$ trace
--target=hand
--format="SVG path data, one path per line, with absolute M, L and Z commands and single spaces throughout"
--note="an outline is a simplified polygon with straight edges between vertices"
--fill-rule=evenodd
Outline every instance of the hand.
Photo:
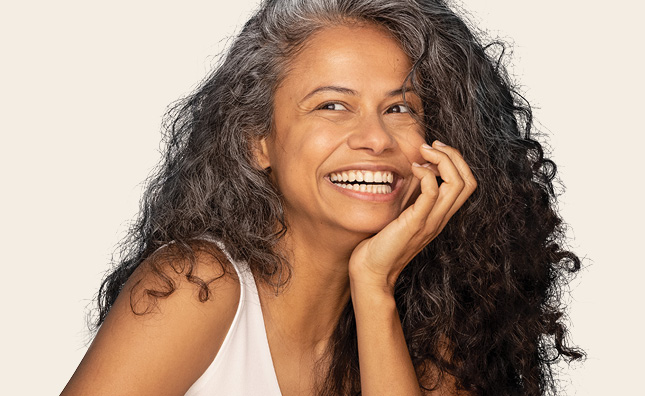
M 393 293 L 395 283 L 400 273 L 411 260 L 442 231 L 448 221 L 474 191 L 477 184 L 471 170 L 457 150 L 436 140 L 432 146 L 424 145 L 420 148 L 421 154 L 428 164 L 420 165 L 416 163 L 412 165 L 412 172 L 420 181 L 421 193 L 413 204 L 404 210 L 399 217 L 389 224 L 376 235 L 361 242 L 353 251 L 349 264 L 350 279 L 353 285 L 359 284 L 380 289 Z M 440 187 L 436 179 L 438 175 L 444 180 Z

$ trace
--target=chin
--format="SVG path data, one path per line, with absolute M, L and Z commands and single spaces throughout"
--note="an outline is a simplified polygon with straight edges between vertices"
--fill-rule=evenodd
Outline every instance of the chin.
M 363 215 L 365 216 L 347 216 L 345 220 L 352 223 L 342 224 L 346 230 L 360 235 L 365 238 L 378 233 L 397 217 L 389 217 L 380 219 L 375 216 Z

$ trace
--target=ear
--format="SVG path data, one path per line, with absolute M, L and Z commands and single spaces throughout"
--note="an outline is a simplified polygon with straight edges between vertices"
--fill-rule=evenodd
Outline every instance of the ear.
M 265 169 L 270 168 L 271 164 L 267 142 L 268 137 L 263 137 L 256 140 L 254 144 L 253 151 L 255 157 L 256 163 L 260 169 Z

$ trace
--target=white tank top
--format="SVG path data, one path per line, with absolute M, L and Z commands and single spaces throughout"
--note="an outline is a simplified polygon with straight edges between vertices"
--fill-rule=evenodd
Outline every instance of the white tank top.
M 247 265 L 234 262 L 227 253 L 227 257 L 236 270 L 241 284 L 238 308 L 227 334 L 214 360 L 197 381 L 190 387 L 185 396 L 245 396 L 250 395 L 277 396 L 281 395 L 270 352 L 257 289 L 253 276 Z

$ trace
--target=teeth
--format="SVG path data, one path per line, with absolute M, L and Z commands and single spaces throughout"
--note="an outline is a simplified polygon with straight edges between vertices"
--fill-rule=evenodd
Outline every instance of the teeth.
M 365 170 L 349 170 L 345 171 L 332 173 L 329 176 L 330 180 L 340 187 L 351 190 L 375 194 L 388 194 L 392 192 L 392 187 L 390 186 L 394 181 L 394 176 L 392 172 L 386 171 L 376 171 L 376 172 Z M 363 183 L 382 183 L 380 184 L 361 184 Z
M 382 172 L 378 171 L 374 173 L 374 182 L 381 183 L 379 182 L 383 182 Z
M 394 179 L 393 173 L 388 171 L 378 171 L 374 172 L 365 170 L 349 170 L 347 171 L 331 173 L 330 176 L 331 181 L 355 182 L 354 181 L 370 183 L 393 183 Z
M 355 183 L 357 184 L 341 183 L 334 183 L 338 186 L 342 188 L 361 192 L 377 194 L 388 194 L 392 192 L 391 186 L 387 185 L 371 185 L 361 184 Z
M 354 182 L 356 179 L 356 175 L 354 171 L 348 171 L 348 181 L 350 182 Z

